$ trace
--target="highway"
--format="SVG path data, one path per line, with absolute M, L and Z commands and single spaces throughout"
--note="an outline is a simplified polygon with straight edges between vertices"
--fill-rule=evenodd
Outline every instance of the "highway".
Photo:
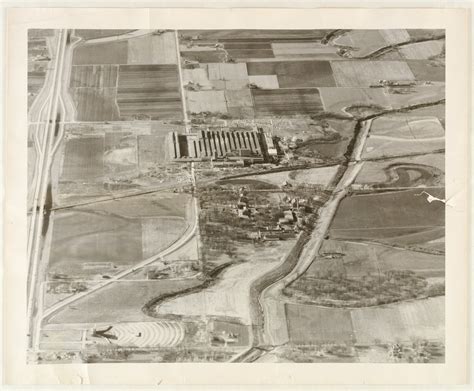
M 37 153 L 37 158 L 33 183 L 34 192 L 32 203 L 30 222 L 28 229 L 27 248 L 27 256 L 29 262 L 27 316 L 29 323 L 29 346 L 34 346 L 34 326 L 36 322 L 37 310 L 36 300 L 41 281 L 38 275 L 39 264 L 41 259 L 45 217 L 49 212 L 50 205 L 46 205 L 48 195 L 51 191 L 50 171 L 54 155 L 59 144 L 62 133 L 61 114 L 64 109 L 58 106 L 63 106 L 61 95 L 65 64 L 65 59 L 68 43 L 68 30 L 59 30 L 51 77 L 46 78 L 41 97 L 46 95 L 47 99 L 42 103 L 35 118 L 29 119 L 37 124 L 35 129 L 34 140 Z

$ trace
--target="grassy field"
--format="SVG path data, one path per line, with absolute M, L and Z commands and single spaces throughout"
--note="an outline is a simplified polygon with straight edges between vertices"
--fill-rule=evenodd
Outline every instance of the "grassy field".
M 148 258 L 158 253 L 168 247 L 179 238 L 182 236 L 186 228 L 186 223 L 183 218 L 171 217 L 161 217 L 157 218 L 144 218 L 141 223 L 142 235 L 143 258 Z
M 333 42 L 336 45 L 353 47 L 355 49 L 353 55 L 355 57 L 362 57 L 367 55 L 373 52 L 382 47 L 387 46 L 387 42 L 382 35 L 378 30 L 352 30 L 336 38 Z
M 51 278 L 54 274 L 80 277 L 87 276 L 91 277 L 103 274 L 114 274 L 122 268 L 142 260 L 142 238 L 140 221 L 136 219 L 129 219 L 114 215 L 106 215 L 87 210 L 56 213 L 53 229 L 53 236 L 48 270 Z
M 406 62 L 398 61 L 331 61 L 331 67 L 338 87 L 368 87 L 372 85 L 378 84 L 379 80 L 406 81 L 417 79 L 412 72 L 412 69 L 408 66 Z
M 424 60 L 441 55 L 445 49 L 445 40 L 437 40 L 435 41 L 431 41 L 421 42 L 415 43 L 401 47 L 399 51 L 405 59 L 410 60 Z
M 141 167 L 145 167 L 152 166 L 158 163 L 162 163 L 167 161 L 169 152 L 167 146 L 167 139 L 166 135 L 144 135 L 138 136 L 138 149 L 139 153 L 138 158 L 140 168 Z
M 386 96 L 390 106 L 393 108 L 405 107 L 416 104 L 434 102 L 439 101 L 445 98 L 445 86 L 441 83 L 437 83 L 436 85 L 424 86 L 417 85 L 415 88 L 411 88 L 401 93 L 396 93 L 398 89 L 389 90 Z M 432 106 L 421 109 L 411 110 L 409 114 L 411 116 L 416 116 L 418 112 L 436 110 L 437 106 Z M 422 116 L 427 114 L 419 114 Z
M 405 139 L 385 138 L 374 136 L 373 137 L 369 137 L 362 155 L 364 159 L 387 157 L 403 156 L 413 154 L 430 153 L 442 150 L 445 148 L 445 142 L 444 137 L 440 137 L 424 140 Z
M 338 59 L 337 48 L 332 46 L 328 46 L 317 42 L 293 42 L 289 43 L 283 42 L 273 42 L 272 44 L 273 54 L 277 60 L 291 60 L 297 58 L 303 58 L 305 59 L 312 58 L 316 60 L 321 60 Z
M 351 315 L 348 310 L 323 308 L 309 305 L 290 304 L 286 304 L 285 307 L 290 339 L 292 343 L 300 345 L 335 342 L 340 343 L 352 343 L 355 337 L 352 324 Z
M 187 91 L 186 94 L 189 112 L 194 113 L 210 112 L 213 113 L 227 113 L 227 108 L 225 98 L 225 91 Z
M 61 181 L 96 181 L 101 179 L 103 175 L 103 169 L 104 139 L 101 137 L 84 137 L 82 138 L 72 138 L 67 141 L 64 154 L 64 161 L 60 178 Z
M 435 137 L 443 137 L 445 133 L 444 129 L 439 121 L 436 117 L 411 117 L 404 115 L 398 115 L 396 116 L 385 116 L 377 118 L 373 121 L 370 131 L 370 135 L 378 135 L 404 139 L 419 139 Z
M 443 82 L 445 81 L 445 75 L 446 71 L 444 66 L 440 65 L 438 62 L 429 60 L 408 60 L 407 63 L 416 80 L 420 81 Z
M 377 343 L 378 341 L 387 342 L 409 342 L 417 339 L 438 340 L 444 340 L 444 316 L 445 298 L 442 296 L 424 300 L 420 300 L 373 308 L 356 309 L 351 311 L 351 317 L 354 331 L 357 343 L 363 345 L 369 345 Z
M 273 61 L 271 62 L 251 62 L 247 63 L 247 67 L 249 76 L 264 75 L 277 75 L 280 88 L 297 88 L 320 87 L 326 87 L 335 86 L 335 84 L 330 64 L 328 61 Z
M 362 195 L 356 195 L 343 199 L 336 214 L 330 229 L 330 237 L 345 239 L 381 239 L 417 233 L 434 228 L 444 228 L 444 204 L 440 202 L 428 203 L 425 195 L 414 196 L 422 192 L 419 188 L 414 190 L 387 192 L 378 194 Z M 426 188 L 427 192 L 435 197 L 444 198 L 444 189 Z
M 345 114 L 343 109 L 356 105 L 374 105 L 383 108 L 390 108 L 391 106 L 386 94 L 383 89 L 363 88 L 336 88 L 327 87 L 323 88 L 319 88 L 320 95 L 322 100 L 325 111 Z
M 321 113 L 323 109 L 319 93 L 316 89 L 304 89 L 299 89 L 260 90 L 254 88 L 252 91 L 256 114 L 258 116 L 279 116 L 301 114 L 314 114 Z
M 60 311 L 50 319 L 49 323 L 104 323 L 108 322 L 112 323 L 142 321 L 151 321 L 155 319 L 142 312 L 141 308 L 149 301 L 162 295 L 180 291 L 193 286 L 199 285 L 201 282 L 195 279 L 184 279 L 186 280 L 151 281 L 122 281 L 116 282 L 96 292 L 95 292 Z
M 305 274 L 307 277 L 324 278 L 331 276 L 343 275 L 347 278 L 360 278 L 367 275 L 368 273 L 377 275 L 392 270 L 412 270 L 418 275 L 425 277 L 444 277 L 445 261 L 444 256 L 425 253 L 398 248 L 394 248 L 387 245 L 372 243 L 342 241 L 338 240 L 325 240 L 320 251 L 320 257 L 310 267 Z
M 128 41 L 128 64 L 177 64 L 177 59 L 176 46 L 174 32 L 165 32 L 159 35 L 148 35 L 140 37 L 132 38 Z

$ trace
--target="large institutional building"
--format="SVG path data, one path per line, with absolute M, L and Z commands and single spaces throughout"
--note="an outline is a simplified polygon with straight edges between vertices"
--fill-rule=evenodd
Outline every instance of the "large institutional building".
M 174 132 L 170 132 L 168 141 L 171 159 L 179 161 L 198 161 L 215 159 L 216 160 L 231 160 L 242 161 L 252 163 L 264 162 L 272 155 L 276 154 L 272 139 L 261 131 L 201 130 L 195 133 L 181 134 Z

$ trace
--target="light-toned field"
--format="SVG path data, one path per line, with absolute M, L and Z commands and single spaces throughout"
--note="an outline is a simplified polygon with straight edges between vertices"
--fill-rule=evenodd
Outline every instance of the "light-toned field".
M 398 61 L 332 61 L 331 65 L 336 83 L 338 87 L 368 87 L 379 83 L 379 80 L 406 81 L 415 80 L 415 77 L 406 62 Z
M 186 228 L 186 223 L 183 218 L 173 217 L 161 217 L 159 218 L 145 218 L 141 220 L 142 227 L 142 238 L 143 258 L 148 258 L 160 252 L 169 246 L 178 239 L 184 232 Z
M 290 43 L 278 42 L 274 42 L 271 44 L 274 56 L 276 59 L 280 59 L 311 58 L 315 58 L 323 60 L 326 59 L 335 59 L 339 58 L 336 47 L 324 45 L 317 42 L 294 42 Z
M 380 33 L 387 43 L 388 44 L 395 44 L 403 42 L 406 42 L 410 40 L 410 36 L 407 31 L 408 30 L 402 29 L 385 29 L 383 30 L 379 30 Z
M 407 93 L 402 93 L 398 94 L 394 93 L 388 93 L 386 95 L 390 105 L 394 108 L 406 107 L 411 105 L 423 103 L 433 102 L 441 100 L 445 98 L 445 88 L 444 84 L 439 83 L 439 84 L 428 86 L 417 86 L 412 90 Z M 434 107 L 429 107 L 423 110 L 435 110 L 437 106 L 432 106 Z M 421 111 L 421 109 L 417 109 L 415 112 Z M 415 115 L 412 111 L 409 115 Z
M 212 89 L 212 84 L 209 79 L 207 71 L 207 67 L 204 67 L 201 63 L 201 68 L 189 69 L 183 69 L 183 85 L 187 85 L 188 83 L 192 83 L 196 85 L 199 85 L 201 89 Z
M 249 83 L 251 83 L 255 84 L 258 88 L 267 89 L 278 89 L 279 87 L 278 79 L 276 75 L 255 75 L 253 76 L 249 76 Z
M 187 91 L 186 93 L 188 106 L 188 110 L 192 113 L 200 113 L 204 112 L 219 113 L 227 113 L 227 108 L 224 91 Z
M 234 108 L 245 107 L 253 107 L 252 94 L 251 96 L 250 90 L 248 88 L 240 90 L 225 90 L 225 98 L 228 109 Z
M 343 112 L 344 108 L 356 105 L 374 105 L 389 109 L 391 106 L 386 94 L 383 89 L 379 88 L 330 88 L 325 87 L 319 88 L 321 99 L 325 110 L 331 112 Z
M 355 48 L 356 50 L 353 54 L 354 57 L 362 57 L 367 55 L 382 47 L 386 46 L 387 42 L 378 30 L 352 30 L 334 39 L 333 44 L 343 46 L 349 46 Z
M 324 167 L 290 171 L 279 172 L 248 177 L 248 179 L 253 179 L 270 183 L 275 185 L 280 186 L 286 183 L 295 184 L 305 184 L 327 186 L 331 183 L 337 171 L 339 166 L 335 165 L 335 166 Z
M 166 161 L 169 157 L 169 151 L 167 143 L 167 136 L 163 134 L 156 134 L 152 135 L 142 135 L 138 136 L 138 162 L 140 168 L 152 167 L 158 163 L 162 163 Z
M 253 257 L 247 262 L 237 264 L 228 268 L 216 284 L 202 291 L 163 302 L 156 310 L 157 314 L 178 314 L 190 316 L 227 316 L 240 318 L 244 324 L 250 324 L 250 287 L 252 282 L 278 265 L 294 243 L 294 240 L 275 243 L 270 247 L 255 248 L 251 245 L 242 245 L 239 251 L 251 253 Z
M 444 340 L 445 336 L 445 296 L 439 297 L 407 302 L 373 308 L 367 308 L 355 309 L 351 311 L 351 317 L 355 336 L 358 344 L 367 345 L 373 344 L 379 341 L 386 342 L 409 342 L 417 339 L 438 340 Z
M 128 41 L 128 64 L 177 64 L 177 59 L 176 46 L 175 41 L 174 32 L 165 32 L 159 35 L 148 35 L 140 37 L 132 38 Z
M 233 80 L 248 80 L 247 67 L 245 63 L 234 63 L 236 64 L 228 63 L 210 63 L 207 64 L 209 80 L 222 80 L 226 81 Z
M 366 159 L 383 157 L 400 156 L 408 155 L 418 153 L 428 153 L 444 149 L 445 147 L 445 142 L 444 137 L 414 140 L 407 139 L 407 140 L 398 139 L 380 138 L 374 136 L 368 138 L 362 157 Z
M 421 60 L 407 60 L 407 63 L 415 78 L 419 81 L 441 82 L 445 82 L 446 69 L 442 62 L 443 61 Z
M 303 345 L 312 343 L 351 342 L 360 345 L 372 345 L 380 343 L 410 342 L 418 339 L 427 340 L 443 341 L 445 337 L 444 332 L 444 306 L 445 300 L 444 296 L 383 306 L 354 309 L 334 309 L 308 305 L 286 304 L 289 324 L 290 340 L 294 343 Z
M 436 117 L 413 117 L 398 115 L 396 116 L 385 116 L 375 119 L 372 123 L 370 131 L 370 135 L 384 136 L 402 139 L 420 139 L 438 137 L 444 137 L 444 129 L 439 121 Z
M 439 56 L 445 49 L 445 40 L 437 40 L 435 41 L 430 41 L 414 43 L 409 45 L 406 45 L 400 48 L 399 47 L 399 51 L 405 59 L 412 60 L 420 60 L 429 59 L 433 57 Z

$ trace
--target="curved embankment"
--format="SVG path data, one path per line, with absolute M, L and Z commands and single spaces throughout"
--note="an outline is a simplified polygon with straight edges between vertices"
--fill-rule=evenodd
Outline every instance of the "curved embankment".
M 202 284 L 185 289 L 181 291 L 170 293 L 164 294 L 149 301 L 142 307 L 142 311 L 147 315 L 153 317 L 157 317 L 156 308 L 165 302 L 179 297 L 197 293 L 210 287 L 216 284 L 219 280 L 219 278 L 226 269 L 241 262 L 229 262 L 229 263 L 221 265 L 217 267 L 207 274 Z

